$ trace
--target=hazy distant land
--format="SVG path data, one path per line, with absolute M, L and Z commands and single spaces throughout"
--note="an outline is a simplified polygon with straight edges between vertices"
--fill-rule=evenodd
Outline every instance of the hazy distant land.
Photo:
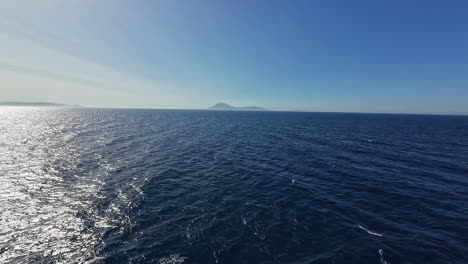
M 55 103 L 45 102 L 0 102 L 0 106 L 21 106 L 40 107 L 83 107 L 79 105 L 72 105 Z
M 215 110 L 247 110 L 251 111 L 262 110 L 266 110 L 266 109 L 256 106 L 237 107 L 235 107 L 225 103 L 218 103 L 208 109 Z

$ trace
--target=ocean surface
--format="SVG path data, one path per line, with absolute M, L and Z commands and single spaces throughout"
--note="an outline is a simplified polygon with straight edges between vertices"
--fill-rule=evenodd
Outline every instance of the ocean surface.
M 468 116 L 263 112 L 225 111 L 35 108 L 2 107 L 0 111 L 0 263 L 148 263 L 167 264 L 190 263 L 375 263 L 468 263 Z

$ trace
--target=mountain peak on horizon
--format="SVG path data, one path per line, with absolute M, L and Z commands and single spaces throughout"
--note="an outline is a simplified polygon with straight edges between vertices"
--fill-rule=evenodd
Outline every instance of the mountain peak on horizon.
M 211 107 L 208 109 L 215 110 L 264 110 L 266 109 L 256 106 L 236 107 L 230 105 L 226 103 L 220 102 Z
M 78 105 L 72 105 L 60 103 L 42 102 L 31 102 L 13 101 L 7 101 L 3 102 L 0 102 L 0 106 L 20 106 L 25 107 L 23 106 L 43 107 L 68 107 L 81 108 L 84 106 Z

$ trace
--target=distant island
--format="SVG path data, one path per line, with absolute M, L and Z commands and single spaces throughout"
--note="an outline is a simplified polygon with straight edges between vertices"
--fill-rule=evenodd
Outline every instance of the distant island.
M 79 105 L 73 105 L 63 104 L 44 102 L 0 102 L 0 106 L 21 106 L 40 107 L 83 107 Z
M 235 107 L 225 103 L 218 103 L 208 109 L 213 110 L 242 110 L 253 111 L 257 111 L 266 110 L 266 109 L 256 106 L 237 107 Z

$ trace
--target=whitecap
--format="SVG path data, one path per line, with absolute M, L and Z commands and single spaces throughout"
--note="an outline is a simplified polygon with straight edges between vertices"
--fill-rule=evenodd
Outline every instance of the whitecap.
M 379 249 L 378 251 L 380 256 L 380 263 L 383 264 L 389 264 L 385 259 L 384 261 L 383 254 L 383 249 Z
M 368 233 L 372 235 L 381 237 L 384 235 L 374 232 L 373 232 L 367 229 L 360 225 L 358 225 L 359 228 L 364 230 Z

